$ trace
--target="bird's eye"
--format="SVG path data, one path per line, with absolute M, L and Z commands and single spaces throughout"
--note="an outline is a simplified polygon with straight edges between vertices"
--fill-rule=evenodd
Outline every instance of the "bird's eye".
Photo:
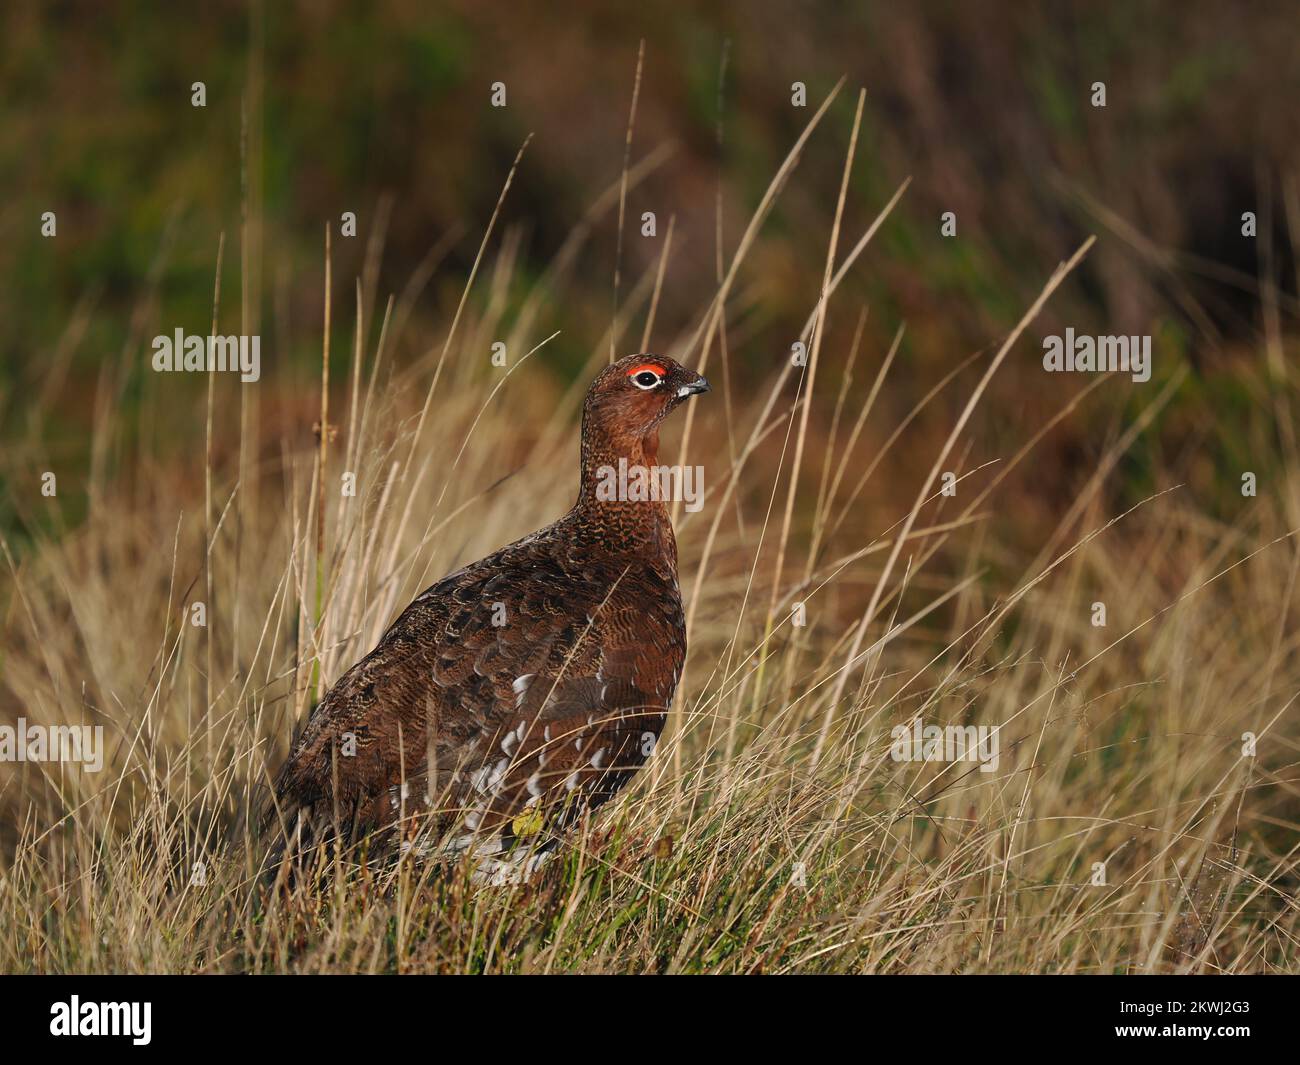
M 647 390 L 654 387 L 659 384 L 662 379 L 660 375 L 650 370 L 644 370 L 634 375 L 632 378 L 633 383 L 640 389 Z

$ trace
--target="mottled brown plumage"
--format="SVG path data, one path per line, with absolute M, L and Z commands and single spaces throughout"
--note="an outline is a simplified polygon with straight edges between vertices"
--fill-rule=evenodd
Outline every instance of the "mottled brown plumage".
M 635 354 L 598 374 L 584 403 L 578 500 L 560 520 L 436 582 L 405 609 L 371 652 L 342 676 L 317 707 L 277 778 L 274 792 L 281 826 L 301 842 L 331 834 L 336 818 L 348 840 L 392 826 L 403 816 L 435 825 L 435 834 L 454 833 L 454 846 L 509 850 L 521 835 L 547 841 L 581 812 L 612 797 L 653 751 L 680 675 L 686 649 L 674 535 L 663 501 L 609 498 L 601 486 L 602 468 L 657 466 L 658 428 L 663 418 L 689 396 L 708 389 L 705 379 L 665 357 Z

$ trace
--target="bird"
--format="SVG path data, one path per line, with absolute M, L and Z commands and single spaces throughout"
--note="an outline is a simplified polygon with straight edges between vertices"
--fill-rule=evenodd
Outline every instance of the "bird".
M 582 411 L 578 493 L 573 508 L 553 523 L 447 575 L 416 596 L 368 653 L 342 675 L 316 706 L 275 779 L 267 823 L 280 823 L 275 861 L 326 840 L 333 845 L 402 834 L 407 823 L 427 826 L 423 841 L 402 840 L 401 848 L 443 855 L 474 855 L 476 879 L 499 883 L 528 877 L 555 849 L 567 827 L 614 796 L 654 753 L 682 672 L 687 648 L 674 533 L 663 492 L 618 490 L 627 483 L 656 484 L 660 423 L 688 398 L 709 391 L 708 380 L 666 356 L 634 353 L 610 364 L 594 378 Z M 647 471 L 648 482 L 627 478 L 626 471 Z

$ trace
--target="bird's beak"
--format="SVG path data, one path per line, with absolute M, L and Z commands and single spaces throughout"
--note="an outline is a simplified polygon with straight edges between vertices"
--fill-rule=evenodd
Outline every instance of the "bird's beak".
M 679 387 L 677 393 L 678 398 L 684 398 L 690 395 L 704 393 L 710 391 L 710 385 L 706 378 L 702 376 L 697 376 L 695 380 Z

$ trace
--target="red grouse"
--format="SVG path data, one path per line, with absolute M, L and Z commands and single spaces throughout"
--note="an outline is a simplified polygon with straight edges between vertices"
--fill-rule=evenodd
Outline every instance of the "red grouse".
M 612 797 L 652 753 L 681 673 L 686 647 L 673 529 L 655 479 L 643 480 L 656 466 L 660 422 L 687 397 L 710 389 L 705 378 L 660 355 L 633 355 L 608 366 L 591 384 L 583 409 L 579 493 L 574 507 L 558 521 L 434 583 L 406 608 L 371 651 L 340 678 L 316 708 L 275 782 L 275 811 L 284 834 L 277 853 L 332 836 L 337 825 L 346 842 L 395 827 L 401 817 L 432 822 L 443 849 L 506 857 L 490 860 L 497 876 L 528 858 L 528 869 L 574 818 Z

